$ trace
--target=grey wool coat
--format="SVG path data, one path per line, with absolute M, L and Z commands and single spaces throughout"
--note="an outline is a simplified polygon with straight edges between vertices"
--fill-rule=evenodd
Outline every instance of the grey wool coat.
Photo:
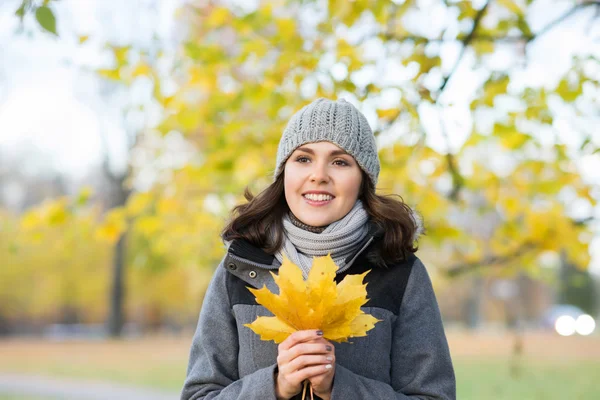
M 369 300 L 362 309 L 380 320 L 366 337 L 352 338 L 350 343 L 334 343 L 336 361 L 331 400 L 382 400 L 421 399 L 452 400 L 456 398 L 455 376 L 437 303 L 427 271 L 419 259 L 412 253 L 405 260 L 385 268 L 374 265 L 372 255 L 379 236 L 371 231 L 363 245 L 349 260 L 354 260 L 347 270 L 337 275 L 336 280 L 341 281 L 346 274 L 359 274 L 371 268 L 365 279 Z M 213 399 L 217 400 L 276 400 L 274 375 L 276 370 L 277 345 L 271 341 L 261 341 L 256 334 L 244 325 L 253 322 L 257 316 L 272 315 L 262 306 L 257 304 L 246 286 L 259 288 L 265 285 L 272 291 L 277 291 L 270 273 L 278 268 L 279 264 L 274 257 L 245 241 L 235 240 L 217 269 L 206 293 L 195 335 L 192 342 L 186 379 L 181 394 L 181 400 Z

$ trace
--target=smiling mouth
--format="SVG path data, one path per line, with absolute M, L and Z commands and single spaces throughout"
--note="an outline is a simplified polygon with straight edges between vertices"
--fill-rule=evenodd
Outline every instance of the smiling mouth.
M 334 199 L 334 196 L 329 195 L 325 194 L 317 194 L 309 193 L 303 195 L 304 198 L 312 202 L 328 202 Z

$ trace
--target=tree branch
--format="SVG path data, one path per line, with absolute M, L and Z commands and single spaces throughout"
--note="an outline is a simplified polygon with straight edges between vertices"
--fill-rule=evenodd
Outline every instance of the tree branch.
M 519 246 L 515 251 L 510 254 L 500 255 L 490 255 L 480 260 L 466 263 L 460 263 L 450 267 L 443 272 L 449 277 L 453 278 L 478 269 L 488 266 L 507 263 L 523 255 L 529 251 L 535 249 L 536 245 L 534 242 L 526 241 Z M 597 219 L 593 217 L 588 217 L 586 218 L 572 221 L 573 225 L 580 226 L 585 225 L 597 221 Z
M 111 181 L 116 180 L 117 177 L 115 175 L 111 170 L 110 165 L 110 153 L 107 135 L 106 131 L 103 124 L 101 124 L 99 133 L 102 149 L 102 169 L 106 177 L 108 177 Z
M 528 42 L 529 44 L 535 40 L 549 31 L 557 25 L 561 23 L 566 19 L 573 15 L 578 11 L 586 7 L 591 6 L 596 6 L 600 7 L 600 0 L 584 2 L 575 6 L 565 13 L 553 21 L 548 24 L 533 36 Z
M 600 4 L 597 4 L 595 15 L 591 18 L 587 27 L 585 31 L 588 36 L 593 26 L 594 20 L 599 19 L 600 19 Z
M 545 34 L 581 9 L 591 6 L 597 6 L 600 11 L 600 0 L 595 0 L 582 3 L 575 6 L 544 27 L 538 32 L 532 35 L 512 36 L 475 35 L 473 30 L 465 37 L 459 37 L 451 39 L 433 38 L 429 38 L 421 36 L 413 35 L 396 36 L 390 33 L 384 33 L 380 35 L 383 39 L 398 41 L 412 41 L 417 44 L 440 43 L 454 42 L 459 41 L 463 43 L 469 42 L 469 43 L 481 41 L 494 42 L 517 43 L 525 42 L 527 44 L 534 41 Z M 599 10 L 597 15 L 600 15 Z
M 446 39 L 438 38 L 429 38 L 422 36 L 411 35 L 397 36 L 387 33 L 385 33 L 380 36 L 386 40 L 405 41 L 412 41 L 418 44 L 438 43 L 463 42 L 466 40 L 466 36 L 464 37 L 460 36 L 456 38 L 450 38 Z M 476 35 L 471 38 L 471 42 L 499 42 L 518 43 L 530 40 L 534 36 L 503 36 L 481 35 Z
M 590 223 L 594 222 L 597 220 L 593 217 L 589 217 L 582 219 L 578 220 L 574 220 L 573 223 L 576 226 L 581 226 L 586 225 Z
M 475 33 L 490 3 L 489 0 L 478 12 L 474 19 L 472 30 L 465 38 L 462 42 L 463 46 L 457 60 L 449 74 L 444 79 L 439 89 L 436 97 L 435 104 L 438 108 L 438 112 L 441 132 L 445 139 L 447 149 L 446 160 L 448 165 L 448 169 L 451 175 L 452 181 L 452 189 L 448 196 L 450 200 L 456 202 L 460 191 L 464 183 L 464 178 L 461 176 L 454 157 L 451 151 L 450 141 L 443 122 L 443 117 L 440 108 L 439 101 L 448 83 L 455 73 L 465 54 L 466 50 L 471 43 L 475 36 Z
M 466 49 L 470 44 L 475 36 L 475 33 L 491 1 L 488 1 L 477 14 L 474 18 L 473 27 L 471 31 L 465 38 L 462 42 L 463 45 L 461 51 L 457 60 L 449 74 L 445 77 L 439 89 L 438 95 L 436 99 L 436 103 L 437 103 L 450 79 L 451 79 L 458 67 L 465 53 Z
M 453 278 L 486 266 L 489 266 L 499 264 L 504 264 L 517 258 L 536 247 L 534 243 L 528 241 L 521 244 L 515 251 L 505 255 L 491 255 L 477 261 L 465 263 L 461 263 L 457 265 L 452 266 L 445 271 L 445 273 L 448 277 Z

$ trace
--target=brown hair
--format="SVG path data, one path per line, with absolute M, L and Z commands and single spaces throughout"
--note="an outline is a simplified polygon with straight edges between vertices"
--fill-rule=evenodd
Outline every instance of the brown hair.
M 284 176 L 282 172 L 271 185 L 254 197 L 247 187 L 244 194 L 247 203 L 238 205 L 233 208 L 230 221 L 223 230 L 221 236 L 223 240 L 228 241 L 236 239 L 243 239 L 271 254 L 277 252 L 283 244 L 283 217 L 289 210 L 284 193 Z M 412 241 L 418 226 L 412 211 L 399 195 L 380 195 L 376 194 L 374 185 L 365 172 L 361 170 L 363 177 L 359 197 L 372 222 L 382 228 L 383 236 L 377 247 L 378 254 L 375 259 L 378 264 L 384 265 L 405 259 L 407 252 L 414 253 L 419 249 Z

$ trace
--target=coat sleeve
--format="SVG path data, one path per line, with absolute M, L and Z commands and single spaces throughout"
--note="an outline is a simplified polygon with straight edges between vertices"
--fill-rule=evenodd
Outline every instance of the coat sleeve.
M 391 359 L 391 385 L 355 374 L 346 368 L 337 364 L 334 380 L 331 400 L 386 399 L 456 400 L 455 376 L 438 306 L 429 276 L 421 261 L 417 259 L 413 265 L 398 317 L 394 326 Z
M 226 270 L 220 265 L 214 275 L 205 295 L 196 331 L 192 343 L 186 377 L 180 398 L 182 400 L 212 399 L 219 400 L 235 400 L 239 399 L 250 400 L 276 400 L 274 385 L 274 372 L 276 365 L 261 369 L 240 379 L 238 371 L 238 353 L 239 345 L 237 327 L 230 303 L 230 299 L 227 289 Z

